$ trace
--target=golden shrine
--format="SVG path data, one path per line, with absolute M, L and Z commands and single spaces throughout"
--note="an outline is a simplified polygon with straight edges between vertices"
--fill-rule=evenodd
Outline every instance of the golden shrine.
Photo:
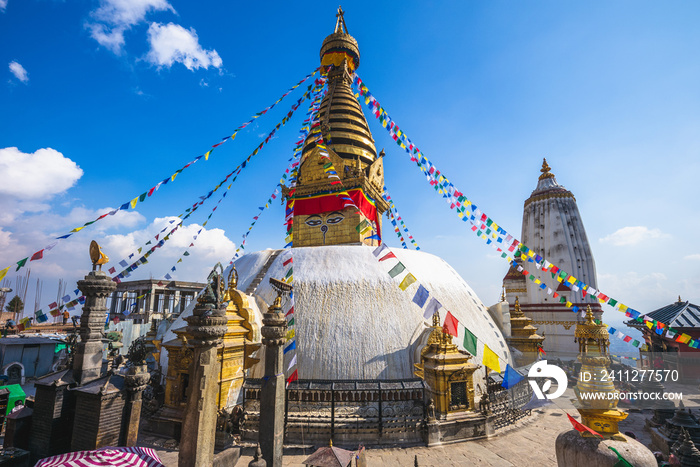
M 435 418 L 445 419 L 449 414 L 458 413 L 475 410 L 473 373 L 481 366 L 468 361 L 473 357 L 468 353 L 460 350 L 452 341 L 452 336 L 446 332 L 440 325 L 439 313 L 437 311 L 433 316 L 433 329 L 424 348 L 421 352 L 421 364 L 415 364 L 416 370 L 414 375 L 424 379 L 428 387 L 427 391 L 434 404 Z
M 534 362 L 537 358 L 539 350 L 545 338 L 537 334 L 537 328 L 531 324 L 532 319 L 526 316 L 521 310 L 518 297 L 516 295 L 514 309 L 510 315 L 511 333 L 510 337 L 505 337 L 509 345 L 523 354 L 519 356 L 514 354 L 515 366 L 524 366 Z
M 617 391 L 609 375 L 610 358 L 608 354 L 609 339 L 607 330 L 604 324 L 595 322 L 593 313 L 589 305 L 585 321 L 576 325 L 575 338 L 579 345 L 579 360 L 582 364 L 575 392 L 578 400 L 573 403 L 581 415 L 583 424 L 598 432 L 604 437 L 622 441 L 626 440 L 625 436 L 619 433 L 618 423 L 626 418 L 627 414 L 617 409 L 618 399 L 614 396 Z M 581 396 L 585 393 L 598 396 L 587 398 Z M 584 437 L 594 435 L 587 433 L 581 433 Z
M 357 41 L 348 33 L 341 8 L 339 11 L 334 33 L 325 38 L 320 53 L 322 66 L 335 65 L 326 74 L 328 81 L 328 91 L 321 103 L 319 111 L 320 134 L 312 130 L 305 141 L 295 189 L 283 188 L 288 210 L 293 206 L 294 214 L 292 229 L 294 236 L 294 247 L 349 244 L 379 245 L 381 234 L 381 216 L 388 208 L 388 203 L 382 198 L 384 183 L 383 152 L 378 157 L 370 130 L 361 108 L 352 91 L 352 74 L 359 65 L 360 57 Z M 330 161 L 322 159 L 318 145 L 320 135 L 323 139 Z M 357 207 L 349 206 L 337 195 L 345 190 Z M 340 182 L 328 175 L 337 175 Z
M 217 406 L 219 410 L 229 409 L 238 403 L 238 399 L 245 377 L 245 371 L 258 362 L 259 358 L 252 358 L 251 354 L 258 350 L 262 344 L 253 341 L 260 341 L 260 330 L 254 322 L 253 311 L 248 302 L 248 297 L 242 292 L 236 289 L 238 276 L 234 266 L 229 276 L 228 286 L 224 294 L 224 301 L 228 301 L 226 312 L 228 329 L 223 339 L 223 345 L 217 349 L 217 356 L 221 368 L 218 381 Z M 151 422 L 155 430 L 179 438 L 179 430 L 187 400 L 187 387 L 189 383 L 189 370 L 193 355 L 192 345 L 188 344 L 189 336 L 185 327 L 173 331 L 177 338 L 161 344 L 168 352 L 169 363 L 165 380 L 165 398 L 163 407 L 152 417 Z

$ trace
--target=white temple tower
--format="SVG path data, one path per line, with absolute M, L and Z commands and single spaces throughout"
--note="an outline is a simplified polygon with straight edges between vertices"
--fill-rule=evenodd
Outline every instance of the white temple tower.
M 537 186 L 524 204 L 521 241 L 534 252 L 596 290 L 597 282 L 595 263 L 575 198 L 571 192 L 558 184 L 545 159 L 543 163 Z M 532 319 L 540 334 L 545 334 L 544 348 L 548 358 L 572 359 L 578 355 L 578 347 L 574 340 L 575 323 L 582 318 L 560 301 L 561 297 L 584 309 L 589 303 L 597 318 L 602 312 L 599 302 L 575 284 L 571 286 L 565 282 L 558 282 L 552 274 L 536 268 L 534 263 L 524 262 L 523 267 L 558 294 L 556 298 L 550 295 L 537 284 L 512 267 L 504 279 L 506 297 L 512 312 L 517 295 L 523 313 Z

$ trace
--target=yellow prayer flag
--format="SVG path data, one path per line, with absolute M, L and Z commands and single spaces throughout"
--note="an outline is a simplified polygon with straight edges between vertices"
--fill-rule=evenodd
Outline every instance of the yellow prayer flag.
M 204 223 L 203 221 L 202 227 L 207 226 L 205 225 L 209 222 L 207 221 L 205 221 Z
M 171 182 L 172 180 L 173 182 L 178 174 L 178 172 L 174 173 L 171 177 Z
M 691 338 L 691 336 L 687 334 L 683 333 L 682 335 L 681 333 L 681 337 L 679 341 L 679 342 L 683 343 L 687 343 Z
M 559 276 L 556 277 L 556 278 L 558 282 L 562 282 L 562 278 Z
M 567 280 L 568 283 L 573 284 L 576 282 L 576 278 L 572 276 L 569 276 L 569 278 Z
M 400 284 L 399 287 L 402 291 L 405 291 L 409 285 L 410 285 L 416 281 L 416 278 L 410 273 L 408 273 L 404 278 Z
M 494 352 L 485 344 L 484 347 L 482 364 L 493 371 L 500 373 L 500 366 L 498 357 L 496 353 Z
M 205 160 L 208 160 L 210 153 L 211 155 L 212 150 L 210 150 L 206 152 L 205 155 Z
M 622 312 L 626 312 L 628 308 L 627 306 L 623 304 L 619 304 L 619 311 Z
M 233 140 L 234 140 L 237 134 L 237 132 L 236 132 L 232 134 L 230 139 Z
M 6 275 L 9 270 L 11 266 L 9 266 L 1 270 L 0 271 L 0 281 L 2 281 Z
M 136 205 L 138 200 L 138 197 L 137 197 L 132 200 L 131 200 L 130 204 L 133 210 L 134 207 L 135 208 Z
M 289 330 L 286 335 L 286 339 L 289 340 L 293 339 L 295 336 L 295 328 L 294 330 L 293 328 Z
M 74 229 L 70 231 L 72 232 L 77 232 L 83 229 L 86 226 L 83 226 L 75 228 Z
M 541 284 L 541 281 L 539 279 L 535 279 L 535 284 Z
M 652 329 L 653 327 L 653 322 L 651 321 L 646 321 L 646 324 L 649 329 Z
M 572 302 L 567 301 L 565 305 L 566 305 L 567 308 L 569 308 L 573 305 Z

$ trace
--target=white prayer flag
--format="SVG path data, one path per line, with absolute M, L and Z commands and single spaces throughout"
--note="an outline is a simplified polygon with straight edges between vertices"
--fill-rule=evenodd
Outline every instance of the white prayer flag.
M 287 370 L 289 373 L 289 371 L 292 367 L 296 365 L 297 361 L 297 354 L 295 353 L 288 366 Z
M 424 318 L 427 319 L 431 319 L 432 317 L 442 306 L 436 299 L 431 297 L 431 298 L 426 307 L 424 313 Z

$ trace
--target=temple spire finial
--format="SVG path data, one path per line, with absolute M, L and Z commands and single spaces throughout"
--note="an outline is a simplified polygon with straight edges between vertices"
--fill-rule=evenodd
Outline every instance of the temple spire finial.
M 680 294 L 678 297 L 678 303 L 682 303 L 682 300 Z
M 554 176 L 555 175 L 550 172 L 551 168 L 548 164 L 545 157 L 544 159 L 543 157 L 543 162 L 541 170 L 539 170 L 543 173 L 540 175 L 539 180 L 542 180 L 546 178 L 553 178 Z
M 338 6 L 338 10 L 336 15 L 337 19 L 334 32 L 335 33 L 342 33 L 349 34 L 344 18 L 344 11 L 342 10 L 342 6 Z

